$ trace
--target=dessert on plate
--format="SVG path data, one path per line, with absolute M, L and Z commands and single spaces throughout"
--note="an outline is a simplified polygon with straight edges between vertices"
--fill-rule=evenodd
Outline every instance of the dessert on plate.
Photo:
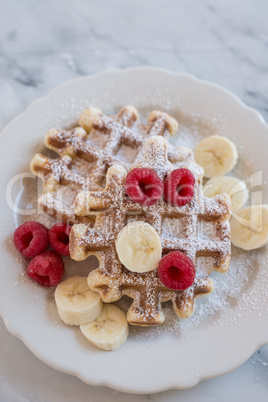
M 212 280 L 207 276 L 214 270 L 224 272 L 228 271 L 230 256 L 230 229 L 229 222 L 231 207 L 228 195 L 219 195 L 212 199 L 204 197 L 202 193 L 202 179 L 199 166 L 192 162 L 181 160 L 180 167 L 175 168 L 168 160 L 166 141 L 160 137 L 152 137 L 145 143 L 142 161 L 132 167 L 129 173 L 119 164 L 108 169 L 105 190 L 93 192 L 82 192 L 76 197 L 75 211 L 78 216 L 85 216 L 97 213 L 93 229 L 84 224 L 77 224 L 72 227 L 70 239 L 70 258 L 80 261 L 92 254 L 96 255 L 99 261 L 99 268 L 91 272 L 88 277 L 88 286 L 98 292 L 105 303 L 114 302 L 126 294 L 134 300 L 126 316 L 131 324 L 142 325 L 156 325 L 164 322 L 164 316 L 161 307 L 162 302 L 172 300 L 174 312 L 181 318 L 192 316 L 195 297 L 210 293 L 213 288 Z M 173 258 L 165 267 L 165 280 L 159 274 L 159 264 L 164 264 L 165 257 L 172 254 Z M 189 273 L 187 268 L 183 274 L 180 266 L 193 265 L 194 274 L 189 283 L 187 279 Z M 159 192 L 155 194 L 157 186 L 159 186 Z M 202 265 L 202 269 L 198 270 L 198 265 Z M 202 260 L 201 264 L 197 263 L 198 259 Z M 150 258 L 154 253 L 156 257 Z
M 74 213 L 73 204 L 76 194 L 82 190 L 97 190 L 104 188 L 107 169 L 114 164 L 119 164 L 128 169 L 132 163 L 139 159 L 143 144 L 151 135 L 159 135 L 166 138 L 177 131 L 178 125 L 176 121 L 165 113 L 155 111 L 150 114 L 146 126 L 140 122 L 137 110 L 132 106 L 126 106 L 115 116 L 106 116 L 98 109 L 90 107 L 84 110 L 81 114 L 79 120 L 80 127 L 76 127 L 71 130 L 51 129 L 46 135 L 44 141 L 45 146 L 58 154 L 59 158 L 50 158 L 41 154 L 36 154 L 30 164 L 30 169 L 33 174 L 38 176 L 44 181 L 43 194 L 39 200 L 39 204 L 44 211 L 58 220 L 73 224 L 81 222 L 90 223 L 90 218 L 81 218 Z M 176 159 L 176 151 L 170 144 L 169 151 L 169 159 Z M 186 154 L 192 151 L 182 148 Z
M 137 110 L 132 106 L 125 106 L 114 116 L 107 116 L 98 109 L 91 107 L 83 111 L 79 119 L 79 126 L 70 130 L 52 129 L 45 136 L 45 145 L 59 155 L 54 159 L 37 153 L 30 164 L 31 171 L 43 180 L 43 193 L 38 202 L 46 213 L 59 221 L 49 230 L 39 222 L 26 222 L 15 230 L 14 244 L 24 257 L 32 258 L 27 268 L 28 277 L 43 286 L 56 287 L 55 300 L 59 316 L 65 324 L 79 326 L 84 336 L 94 345 L 104 350 L 115 350 L 126 341 L 129 331 L 129 325 L 152 326 L 164 323 L 165 318 L 161 304 L 171 300 L 175 314 L 180 318 L 188 318 L 193 314 L 196 297 L 207 295 L 213 291 L 213 282 L 209 275 L 213 271 L 228 272 L 231 253 L 231 242 L 242 249 L 251 250 L 268 244 L 268 205 L 254 205 L 244 208 L 249 196 L 246 184 L 235 177 L 226 176 L 234 167 L 239 156 L 234 143 L 224 136 L 214 135 L 203 139 L 194 150 L 189 148 L 172 146 L 167 139 L 178 130 L 178 122 L 166 113 L 159 111 L 150 112 L 146 125 L 140 122 Z M 100 266 L 85 276 L 70 276 L 64 270 L 64 259 L 69 256 L 78 263 L 91 255 L 96 255 Z M 112 303 L 125 295 L 133 300 L 126 314 Z M 206 181 L 203 188 L 203 176 Z

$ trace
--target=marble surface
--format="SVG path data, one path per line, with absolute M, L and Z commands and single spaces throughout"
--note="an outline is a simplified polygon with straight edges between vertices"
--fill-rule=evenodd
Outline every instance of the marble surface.
M 110 69 L 144 65 L 161 67 L 173 71 L 184 71 L 224 86 L 240 97 L 246 104 L 256 108 L 268 122 L 268 27 L 267 23 L 268 5 L 267 0 L 216 0 L 137 0 L 133 1 L 113 0 L 49 0 L 45 1 L 27 0 L 0 0 L 0 130 L 18 113 L 23 111 L 31 101 L 46 94 L 58 85 L 72 78 Z M 38 360 L 21 342 L 9 333 L 0 318 L 0 400 L 4 402 L 47 401 L 118 401 L 207 401 L 268 401 L 268 345 L 259 350 L 243 365 L 225 376 L 205 381 L 190 390 L 174 390 L 152 395 L 130 395 L 102 387 L 92 387 L 69 375 L 56 371 Z

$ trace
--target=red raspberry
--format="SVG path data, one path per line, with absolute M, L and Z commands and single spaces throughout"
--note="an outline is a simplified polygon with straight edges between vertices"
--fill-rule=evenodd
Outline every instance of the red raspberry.
M 35 257 L 29 264 L 27 268 L 27 273 L 30 278 L 34 281 L 45 287 L 53 287 L 57 285 L 61 281 L 64 271 L 64 265 L 62 260 L 60 256 L 54 251 L 47 251 L 42 254 Z
M 149 206 L 154 204 L 161 197 L 163 190 L 163 182 L 153 170 L 148 168 L 135 168 L 129 172 L 126 178 L 125 185 L 125 190 L 127 194 L 133 201 L 143 205 Z
M 187 289 L 189 287 L 193 284 L 195 277 L 195 269 L 193 261 L 187 256 L 183 253 L 179 251 L 174 251 L 164 256 L 161 260 L 158 267 L 158 275 L 161 282 L 167 287 L 172 289 L 181 290 Z
M 195 179 L 193 175 L 189 170 L 185 168 L 180 168 L 182 169 L 177 169 L 172 171 L 167 177 L 164 182 L 164 197 L 169 204 L 176 206 L 183 206 L 190 202 L 193 197 L 194 193 L 194 189 Z
M 66 256 L 69 255 L 69 236 L 71 228 L 71 226 L 66 224 L 67 223 L 57 223 L 50 229 L 48 234 L 49 238 L 49 242 L 52 247 L 58 254 Z
M 14 233 L 14 243 L 16 247 L 24 257 L 34 257 L 44 252 L 48 245 L 48 229 L 43 225 L 37 222 L 30 221 L 23 224 L 16 229 Z

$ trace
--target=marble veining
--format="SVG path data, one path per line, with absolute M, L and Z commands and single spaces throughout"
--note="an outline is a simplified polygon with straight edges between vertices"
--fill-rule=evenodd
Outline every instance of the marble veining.
M 56 0 L 39 1 L 31 0 L 1 0 L 0 29 L 0 130 L 13 118 L 25 109 L 30 102 L 45 94 L 67 80 L 109 69 L 137 66 L 157 66 L 173 71 L 183 71 L 222 85 L 236 94 L 248 105 L 256 108 L 268 122 L 268 2 L 264 0 L 217 0 L 145 0 L 126 1 L 120 0 Z M 41 362 L 17 339 L 7 331 L 2 320 L 0 320 L 0 401 L 52 401 L 141 401 L 235 401 L 267 401 L 268 389 L 268 346 L 261 348 L 239 368 L 224 376 L 203 382 L 192 389 L 184 391 L 174 390 L 152 395 L 129 395 L 102 387 L 92 387 L 71 376 L 56 371 Z

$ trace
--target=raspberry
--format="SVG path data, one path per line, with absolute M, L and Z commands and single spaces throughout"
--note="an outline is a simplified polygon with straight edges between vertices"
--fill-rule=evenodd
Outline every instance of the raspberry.
M 154 204 L 161 197 L 163 190 L 163 182 L 152 169 L 146 168 L 135 168 L 129 172 L 126 178 L 125 185 L 125 190 L 127 194 L 133 201 L 143 205 L 149 206 Z
M 67 223 L 57 223 L 50 229 L 48 234 L 49 238 L 49 242 L 52 247 L 58 254 L 66 256 L 69 255 L 69 236 L 71 228 L 71 226 L 66 224 Z
M 45 287 L 53 287 L 57 285 L 61 281 L 64 271 L 64 265 L 62 260 L 60 256 L 54 251 L 47 251 L 42 254 L 35 257 L 29 264 L 27 268 L 27 273 L 30 278 L 34 281 Z
M 193 261 L 187 256 L 183 253 L 179 251 L 174 251 L 164 256 L 161 260 L 158 267 L 158 275 L 161 282 L 167 287 L 172 289 L 181 290 L 187 289 L 189 287 L 193 284 L 195 277 L 195 269 Z
M 14 233 L 14 243 L 16 247 L 24 257 L 35 257 L 45 251 L 48 245 L 48 229 L 43 225 L 37 222 L 30 221 L 23 224 L 16 229 Z
M 195 179 L 193 175 L 189 170 L 185 168 L 180 168 L 182 169 L 177 169 L 172 171 L 167 177 L 164 182 L 164 197 L 169 204 L 176 206 L 183 206 L 190 202 L 194 194 L 194 189 Z

